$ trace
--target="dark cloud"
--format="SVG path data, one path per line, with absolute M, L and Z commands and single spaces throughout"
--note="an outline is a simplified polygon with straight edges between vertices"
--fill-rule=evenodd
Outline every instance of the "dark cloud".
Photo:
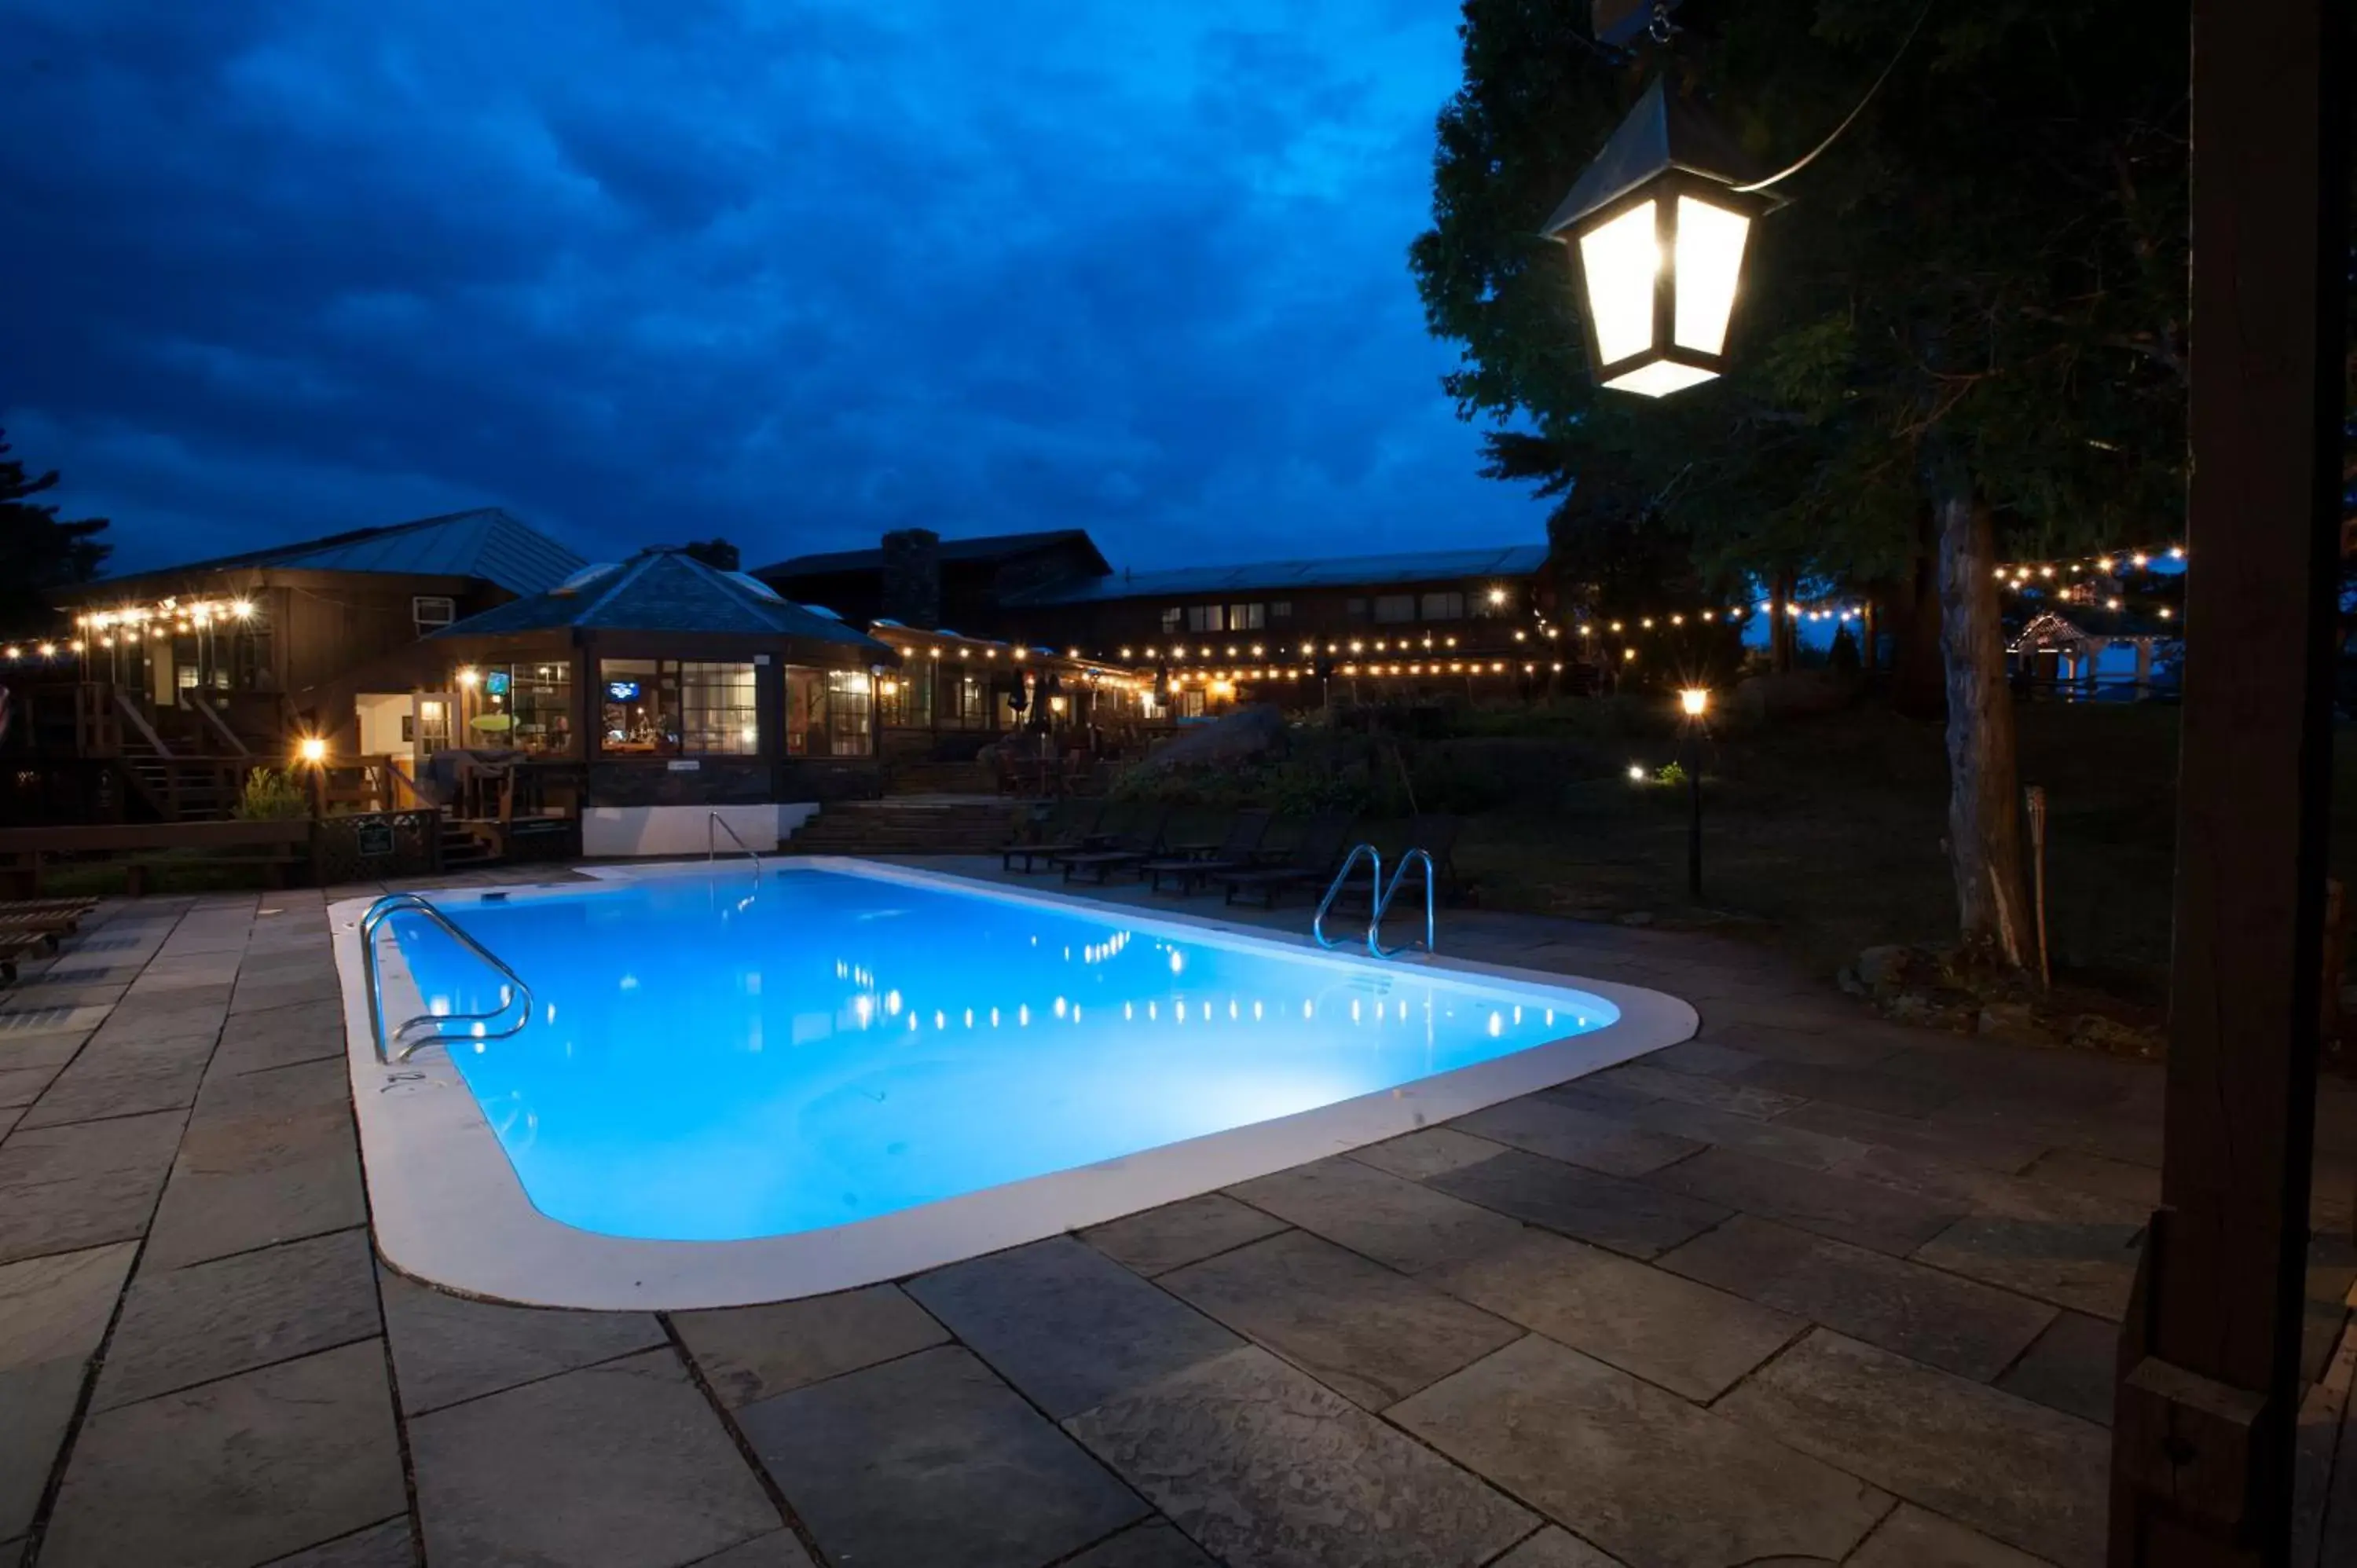
M 28 459 L 66 469 L 68 505 L 114 514 L 124 564 L 491 501 L 605 550 L 719 531 L 760 556 L 858 542 L 908 521 L 958 532 L 1081 524 L 1127 563 L 1536 536 L 1537 507 L 1475 477 L 1476 442 L 1436 387 L 1449 351 L 1426 338 L 1403 256 L 1424 215 L 1431 117 L 1454 82 L 1454 6 L 1446 0 L 1211 0 L 1077 7 L 1060 0 L 555 4 L 422 0 L 375 7 L 227 0 L 1 0 L 0 416 Z

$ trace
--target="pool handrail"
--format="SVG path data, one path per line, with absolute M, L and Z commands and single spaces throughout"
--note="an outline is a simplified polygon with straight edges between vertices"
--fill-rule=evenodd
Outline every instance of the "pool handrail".
M 1426 954 L 1436 950 L 1437 928 L 1436 870 L 1431 854 L 1422 847 L 1413 847 L 1401 855 L 1389 884 L 1383 886 L 1374 904 L 1368 930 L 1368 944 L 1374 957 L 1391 959 L 1419 945 L 1413 940 L 1395 948 L 1384 949 L 1380 939 L 1382 921 L 1412 867 L 1420 865 L 1423 870 L 1426 929 L 1420 946 Z
M 1340 945 L 1337 940 L 1327 937 L 1323 930 L 1323 921 L 1362 856 L 1371 862 L 1370 908 L 1380 908 L 1383 886 L 1381 852 L 1371 843 L 1361 843 L 1351 849 L 1327 889 L 1313 918 L 1311 934 L 1320 946 L 1330 950 Z M 1372 946 L 1372 929 L 1371 925 L 1369 941 Z
M 358 922 L 364 982 L 374 1048 L 380 1063 L 389 1066 L 406 1061 L 422 1047 L 456 1038 L 504 1039 L 521 1032 L 530 1022 L 534 1004 L 531 988 L 510 966 L 455 924 L 437 906 L 420 893 L 404 892 L 383 896 L 370 905 Z M 378 928 L 403 910 L 423 915 L 465 949 L 478 956 L 503 979 L 503 993 L 498 1008 L 482 1014 L 418 1015 L 406 1021 L 386 1036 L 381 976 L 374 940 Z M 522 1006 L 514 1025 L 495 1031 L 473 1032 L 504 1016 L 520 997 Z M 438 1026 L 447 1024 L 462 1024 L 475 1026 L 463 1036 L 443 1035 Z M 404 1038 L 422 1025 L 435 1030 L 412 1041 Z
M 755 878 L 758 882 L 762 873 L 763 864 L 759 854 L 750 848 L 732 826 L 716 811 L 709 811 L 707 818 L 707 864 L 716 858 L 716 840 L 712 830 L 716 827 L 727 834 L 737 845 L 753 863 Z

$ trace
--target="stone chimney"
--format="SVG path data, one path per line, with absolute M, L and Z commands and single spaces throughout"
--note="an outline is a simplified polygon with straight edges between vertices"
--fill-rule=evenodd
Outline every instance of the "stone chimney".
M 940 535 L 926 529 L 909 528 L 883 534 L 879 613 L 884 617 L 920 629 L 937 629 L 941 617 Z

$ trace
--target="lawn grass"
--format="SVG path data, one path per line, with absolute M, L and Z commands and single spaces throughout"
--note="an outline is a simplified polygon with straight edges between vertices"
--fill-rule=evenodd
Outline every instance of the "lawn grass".
M 1666 925 L 1711 920 L 1785 946 L 1818 972 L 1829 975 L 1869 944 L 1899 941 L 1937 944 L 1953 937 L 1953 891 L 1944 849 L 1947 772 L 1943 725 L 1907 720 L 1872 704 L 1843 713 L 1723 734 L 1705 746 L 1704 900 L 1699 910 L 1686 899 L 1686 801 L 1684 789 L 1631 785 L 1623 774 L 1568 782 L 1553 808 L 1526 804 L 1475 818 L 1458 854 L 1461 868 L 1478 879 L 1488 905 L 1611 918 L 1641 912 Z M 2022 781 L 2047 789 L 2049 931 L 2058 978 L 2138 1002 L 2161 1000 L 2169 949 L 2178 714 L 2169 705 L 2035 703 L 2019 707 Z M 2347 882 L 2357 869 L 2357 732 L 2339 731 L 2333 869 Z M 1680 754 L 1672 741 L 1628 741 L 1626 759 L 1653 768 Z

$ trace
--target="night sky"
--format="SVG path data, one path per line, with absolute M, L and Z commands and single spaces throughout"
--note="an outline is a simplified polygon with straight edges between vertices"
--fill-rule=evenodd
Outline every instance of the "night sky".
M 67 514 L 111 514 L 117 571 L 479 504 L 500 505 L 596 555 L 722 533 L 757 563 L 915 523 L 958 534 L 1082 525 L 1124 565 L 1540 540 L 1544 505 L 1476 474 L 1478 440 L 1437 386 L 1454 351 L 1426 336 L 1404 252 L 1426 220 L 1432 121 L 1458 80 L 1455 0 L 661 0 L 611 4 L 466 0 L 0 0 L 0 420 L 23 460 L 64 470 Z

